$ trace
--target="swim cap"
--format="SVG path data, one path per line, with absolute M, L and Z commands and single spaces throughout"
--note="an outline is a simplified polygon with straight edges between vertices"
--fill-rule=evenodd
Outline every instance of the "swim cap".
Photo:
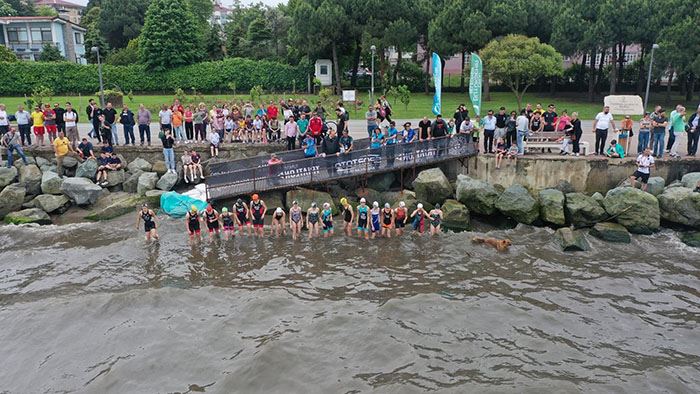
M 282 213 L 283 211 L 281 207 L 278 207 L 275 212 L 278 213 Z
M 340 199 L 340 202 L 342 205 L 346 205 L 347 203 L 347 198 L 344 197 Z
M 206 208 L 207 211 L 209 211 L 213 210 L 213 208 L 211 204 L 208 204 Z
M 365 198 L 361 198 L 360 201 L 360 203 L 366 203 L 366 199 Z
M 243 203 L 242 199 L 238 198 L 236 202 L 236 204 L 241 205 Z
M 422 209 L 423 208 L 423 204 L 422 203 L 418 203 L 417 206 L 418 209 Z
M 257 194 L 253 194 L 252 196 L 252 200 L 255 201 L 257 201 L 259 199 L 259 195 Z
M 385 203 L 384 207 L 386 208 L 390 208 L 390 204 L 389 203 Z
M 195 211 L 196 212 L 198 210 L 196 206 L 195 205 L 191 205 L 190 209 L 191 211 Z
M 143 203 L 142 206 L 142 208 L 148 208 L 148 204 L 147 203 Z
M 376 201 L 373 202 L 373 207 L 379 207 L 379 203 Z
M 438 203 L 436 204 L 435 205 L 435 209 L 440 209 L 440 204 Z
M 405 208 L 405 203 L 406 202 L 403 201 L 399 202 L 399 206 L 403 208 L 404 206 Z
M 329 208 L 330 206 L 330 204 L 328 203 L 324 203 L 323 206 L 325 208 Z
M 316 207 L 317 206 L 316 202 L 312 202 L 311 205 L 311 207 Z
M 228 212 L 228 208 L 224 207 L 222 208 L 222 212 Z
M 294 205 L 298 205 L 298 203 L 295 199 L 295 202 L 294 200 L 292 204 Z

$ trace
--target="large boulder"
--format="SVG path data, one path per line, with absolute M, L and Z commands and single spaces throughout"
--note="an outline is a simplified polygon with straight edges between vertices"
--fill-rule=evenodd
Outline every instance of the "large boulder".
M 469 212 L 466 206 L 458 201 L 453 199 L 447 199 L 441 207 L 443 214 L 443 226 L 454 231 L 465 231 L 470 229 L 470 219 Z
M 110 196 L 110 204 L 95 211 L 86 216 L 85 219 L 95 221 L 107 220 L 121 216 L 128 213 L 135 213 L 145 199 L 141 196 L 124 193 L 118 193 L 118 196 Z
M 107 178 L 108 186 L 113 187 L 111 186 L 121 185 L 126 179 L 126 175 L 124 170 L 120 169 L 119 170 L 113 171 L 107 171 Z
M 560 228 L 554 233 L 563 251 L 586 251 L 590 249 L 590 247 L 582 231 L 580 230 L 573 230 L 567 227 Z
M 667 221 L 693 227 L 700 228 L 700 193 L 695 193 L 692 189 L 685 187 L 676 187 L 666 189 L 658 198 L 661 217 Z
M 260 193 L 260 198 L 265 202 L 267 209 L 266 215 L 272 215 L 277 207 L 285 208 L 284 199 L 284 193 L 280 191 L 269 191 L 271 192 Z
M 686 232 L 688 233 L 683 233 L 681 236 L 681 241 L 687 245 L 693 247 L 695 247 L 700 248 L 700 232 Z
M 499 197 L 499 193 L 495 187 L 484 181 L 476 179 L 463 175 L 458 175 L 456 186 L 456 199 L 467 206 L 470 211 L 484 215 L 491 215 L 496 211 L 495 204 Z
M 13 182 L 17 178 L 18 172 L 17 168 L 13 166 L 9 168 L 2 166 L 0 169 L 0 189 L 1 189 Z
M 569 182 L 565 180 L 559 180 L 557 184 L 553 187 L 552 188 L 560 191 L 564 194 L 572 193 L 576 191 L 572 184 Z
M 600 223 L 596 223 L 589 231 L 590 234 L 602 240 L 610 242 L 621 243 L 630 243 L 631 239 L 630 235 L 626 228 L 620 224 L 608 222 L 602 222 Z
M 148 172 L 152 170 L 152 166 L 149 162 L 139 157 L 130 162 L 127 166 L 128 170 L 132 174 L 138 172 L 136 171 L 144 172 Z
M 86 178 L 66 178 L 61 186 L 61 192 L 71 199 L 76 205 L 94 204 L 102 192 L 102 188 Z
M 385 202 L 389 202 L 394 209 L 399 207 L 401 200 L 405 203 L 406 208 L 411 212 L 417 208 L 417 203 L 418 203 L 415 192 L 408 190 L 400 190 L 402 191 L 390 192 L 386 192 L 381 194 L 381 200 Z
M 660 195 L 664 191 L 665 187 L 665 180 L 661 177 L 650 177 L 648 180 L 646 193 L 647 192 L 655 196 Z M 627 179 L 619 186 L 631 186 L 631 183 L 629 179 Z M 636 182 L 635 187 L 640 188 L 642 186 L 640 182 Z
M 79 164 L 76 170 L 75 177 L 80 177 L 89 179 L 94 180 L 97 172 L 98 165 L 97 160 L 89 159 Z
M 63 158 L 63 162 L 62 164 L 64 168 L 73 168 L 77 166 L 79 162 L 78 161 L 75 157 L 71 156 L 66 156 Z
M 148 204 L 150 208 L 154 209 L 160 207 L 160 204 L 161 196 L 166 193 L 166 191 L 154 189 L 155 190 L 150 190 L 145 193 L 145 199 Z
M 60 212 L 69 205 L 70 201 L 69 198 L 64 195 L 43 194 L 34 198 L 32 202 L 34 207 L 38 208 L 48 213 L 51 213 L 55 211 L 59 211 Z
M 591 195 L 591 196 L 602 208 L 603 206 L 604 197 L 600 192 L 596 192 Z
M 630 232 L 642 234 L 650 234 L 656 231 L 660 228 L 660 214 L 659 203 L 656 197 L 640 190 L 628 187 L 618 187 L 607 192 L 604 202 L 604 207 L 607 214 L 614 218 L 616 222 L 626 227 Z
M 369 188 L 358 188 L 355 193 L 357 197 L 358 203 L 361 198 L 366 199 L 368 205 L 372 205 L 373 201 L 378 201 L 382 207 L 384 202 L 382 198 L 382 194 L 376 190 Z M 392 201 L 386 201 L 391 202 Z
M 605 211 L 595 198 L 586 195 L 582 193 L 566 193 L 565 214 L 568 222 L 572 224 L 576 227 L 589 227 L 606 219 L 607 216 Z
M 389 190 L 394 182 L 395 181 L 395 177 L 394 173 L 389 172 L 389 173 L 380 174 L 372 176 L 367 180 L 367 187 L 371 188 L 380 192 L 384 192 Z
M 159 179 L 158 174 L 154 172 L 145 172 L 140 175 L 138 179 L 137 188 L 137 193 L 140 195 L 144 195 L 146 191 L 152 190 L 156 188 L 156 185 Z
M 304 213 L 305 211 L 310 208 L 312 202 L 316 202 L 319 208 L 322 208 L 323 203 L 327 202 L 331 204 L 331 207 L 334 213 L 338 211 L 334 202 L 330 194 L 310 189 L 300 188 L 295 190 L 291 190 L 286 193 L 286 198 L 287 208 L 291 207 L 292 203 L 296 200 Z
M 13 211 L 17 210 L 21 208 L 24 202 L 26 194 L 26 190 L 24 186 L 17 184 L 10 184 L 5 187 L 0 193 L 0 218 L 4 217 L 4 216 Z
M 700 182 L 700 172 L 691 172 L 693 173 L 688 173 L 683 176 L 681 180 L 682 185 L 685 187 L 693 189 L 698 186 L 698 182 Z
M 544 221 L 557 226 L 563 226 L 566 222 L 564 211 L 565 199 L 564 193 L 562 191 L 555 189 L 544 189 L 539 192 L 540 210 L 541 217 Z
M 63 178 L 59 177 L 57 173 L 49 171 L 42 173 L 41 186 L 41 190 L 43 194 L 53 194 L 57 195 L 62 193 L 60 189 L 63 182 Z
M 140 176 L 143 172 L 139 170 L 135 170 L 134 172 L 129 174 L 125 181 L 122 184 L 123 191 L 130 193 L 137 193 L 138 181 Z
M 168 172 L 163 175 L 159 179 L 156 184 L 156 188 L 162 190 L 167 191 L 171 190 L 177 184 L 178 180 L 178 173 Z
M 42 173 L 39 168 L 35 164 L 30 164 L 25 166 L 21 167 L 19 174 L 19 183 L 25 187 L 28 195 L 36 195 L 41 194 Z
M 13 212 L 8 214 L 4 217 L 4 221 L 9 224 L 21 224 L 34 223 L 42 225 L 47 224 L 53 224 L 48 214 L 42 210 L 37 208 L 30 208 L 15 212 Z
M 430 169 L 421 171 L 413 182 L 414 191 L 416 192 L 417 199 L 422 202 L 426 202 L 433 204 L 440 203 L 453 196 L 453 188 L 449 181 L 440 168 L 432 168 Z
M 150 171 L 156 173 L 160 176 L 166 173 L 167 171 L 167 167 L 165 161 L 161 160 L 154 162 Z
M 518 184 L 514 184 L 509 187 L 501 194 L 496 202 L 495 207 L 503 214 L 512 218 L 520 223 L 531 224 L 538 219 L 540 212 L 539 204 L 537 200 L 531 196 L 526 188 Z

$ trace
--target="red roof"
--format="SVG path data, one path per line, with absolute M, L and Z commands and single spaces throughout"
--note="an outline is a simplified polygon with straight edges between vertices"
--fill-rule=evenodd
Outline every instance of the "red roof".
M 69 1 L 61 0 L 35 0 L 35 5 L 38 6 L 43 6 L 41 5 L 50 6 L 64 6 L 62 7 L 81 9 L 85 8 L 84 6 Z

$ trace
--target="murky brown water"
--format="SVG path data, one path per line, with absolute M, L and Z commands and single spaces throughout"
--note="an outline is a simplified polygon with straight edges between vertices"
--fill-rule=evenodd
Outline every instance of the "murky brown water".
M 181 221 L 166 220 L 160 229 L 164 239 L 157 245 L 145 246 L 129 217 L 115 222 L 34 228 L 0 227 L 0 392 L 21 393 L 87 392 L 151 393 L 162 392 L 233 392 L 290 393 L 329 392 L 601 392 L 698 392 L 700 385 L 700 253 L 680 243 L 671 230 L 649 237 L 634 237 L 632 245 L 605 244 L 589 237 L 594 253 L 562 254 L 553 240 L 551 230 L 524 226 L 491 234 L 511 237 L 516 245 L 506 255 L 468 243 L 470 233 L 448 234 L 434 239 L 414 237 L 369 242 L 344 239 L 306 241 L 241 239 L 191 247 L 186 242 Z

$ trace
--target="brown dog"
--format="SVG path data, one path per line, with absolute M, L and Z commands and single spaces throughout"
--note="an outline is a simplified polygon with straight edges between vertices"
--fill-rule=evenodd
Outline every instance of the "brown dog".
M 485 244 L 496 248 L 500 252 L 508 251 L 509 246 L 513 244 L 510 240 L 506 239 L 484 238 L 482 237 L 474 237 L 472 240 L 473 243 Z

